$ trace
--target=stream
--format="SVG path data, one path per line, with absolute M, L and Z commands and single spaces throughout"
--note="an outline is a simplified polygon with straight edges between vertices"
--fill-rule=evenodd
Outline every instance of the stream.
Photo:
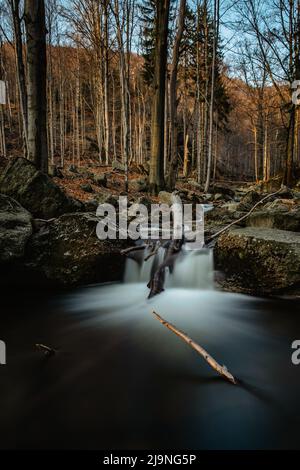
M 7 344 L 7 365 L 0 367 L 0 448 L 5 449 L 276 449 L 299 449 L 300 401 L 300 368 L 291 364 L 292 342 L 300 337 L 299 300 L 266 300 L 217 291 L 213 285 L 213 261 L 210 253 L 188 254 L 176 264 L 174 274 L 168 277 L 166 292 L 148 301 L 146 284 L 151 268 L 150 264 L 139 267 L 134 261 L 128 260 L 124 283 L 94 285 L 66 292 L 5 291 L 2 295 L 0 338 Z M 242 382 L 235 387 L 218 376 L 198 354 L 157 321 L 152 314 L 153 310 L 188 334 Z M 36 342 L 57 348 L 57 354 L 49 359 L 33 349 Z

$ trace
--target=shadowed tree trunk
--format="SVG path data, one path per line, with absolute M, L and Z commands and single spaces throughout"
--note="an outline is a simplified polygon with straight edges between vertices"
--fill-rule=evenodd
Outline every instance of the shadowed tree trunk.
M 180 46 L 184 30 L 186 5 L 186 0 L 181 0 L 178 19 L 178 24 L 173 53 L 172 66 L 170 78 L 170 126 L 171 148 L 170 166 L 167 177 L 167 186 L 171 191 L 175 188 L 178 164 L 178 155 L 177 140 L 178 136 L 177 107 L 177 82 L 178 66 L 180 55 Z
M 104 0 L 103 4 L 104 20 L 104 109 L 105 139 L 104 146 L 105 144 L 105 153 L 106 165 L 110 164 L 109 163 L 110 141 L 110 131 L 109 108 L 109 34 L 108 19 L 109 13 L 108 9 L 109 5 L 108 4 L 108 0 Z
M 216 56 L 218 44 L 219 26 L 219 0 L 214 0 L 214 34 L 213 47 L 212 68 L 211 91 L 210 105 L 209 114 L 209 128 L 208 149 L 208 153 L 207 170 L 205 186 L 205 192 L 208 192 L 211 180 L 212 158 L 213 131 L 214 104 L 215 95 L 216 67 Z
M 286 164 L 283 182 L 284 185 L 291 186 L 293 181 L 293 168 L 294 152 L 295 122 L 295 106 L 292 104 L 290 115 L 288 131 L 287 140 L 286 160 Z
M 47 133 L 47 104 L 46 81 L 47 66 L 46 53 L 46 37 L 45 14 L 45 5 L 44 0 L 25 0 L 25 19 L 27 42 L 27 70 L 28 82 L 27 86 L 28 106 L 28 158 L 36 165 L 38 169 L 46 173 L 48 172 L 48 156 Z
M 170 0 L 156 0 L 156 26 L 155 49 L 155 59 L 154 70 L 153 89 L 152 118 L 151 156 L 149 181 L 150 191 L 155 194 L 164 188 L 164 138 L 165 116 L 165 92 L 168 39 L 168 28 L 170 4 Z
M 13 23 L 15 48 L 16 60 L 17 76 L 18 86 L 20 105 L 20 110 L 22 121 L 23 130 L 24 148 L 24 153 L 26 157 L 28 153 L 28 138 L 27 131 L 28 127 L 27 112 L 27 95 L 26 84 L 25 69 L 23 57 L 22 30 L 21 26 L 20 7 L 20 0 L 11 0 L 11 7 Z

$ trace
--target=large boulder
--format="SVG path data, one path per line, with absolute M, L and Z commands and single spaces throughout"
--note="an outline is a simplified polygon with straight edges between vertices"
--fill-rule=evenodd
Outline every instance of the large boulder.
M 129 241 L 111 240 L 98 240 L 96 233 L 98 218 L 92 213 L 76 213 L 63 215 L 56 219 L 45 223 L 31 238 L 27 246 L 25 264 L 30 271 L 41 273 L 49 281 L 65 286 L 82 284 L 94 282 L 105 282 L 121 279 L 124 259 L 120 254 L 120 250 L 128 245 Z
M 235 191 L 228 186 L 224 184 L 223 184 L 215 183 L 212 188 L 210 188 L 212 193 L 216 195 L 216 194 L 220 194 L 224 196 L 228 196 L 232 199 L 235 195 Z
M 258 203 L 261 199 L 261 196 L 255 191 L 248 191 L 242 198 L 237 208 L 238 211 L 243 212 L 247 212 L 251 210 L 254 205 Z
M 245 292 L 260 294 L 272 294 L 294 290 L 300 293 L 300 234 L 298 233 L 272 229 L 247 227 L 245 228 L 234 229 L 223 234 L 219 238 L 216 245 L 215 254 L 217 268 L 222 270 L 227 274 L 229 282 L 234 289 L 241 290 Z
M 94 190 L 90 183 L 85 183 L 87 184 L 82 184 L 80 187 L 81 190 L 87 193 L 94 193 Z
M 148 183 L 146 178 L 138 178 L 140 179 L 136 179 L 130 180 L 129 185 L 129 187 L 132 191 L 137 192 L 146 192 L 148 188 Z
M 67 212 L 73 212 L 78 210 L 82 210 L 82 206 L 80 202 L 68 197 L 59 186 L 54 183 L 52 179 L 45 174 L 37 170 L 35 166 L 29 161 L 18 156 L 17 158 L 11 159 L 0 179 L 0 192 L 16 199 L 19 203 L 36 217 L 39 218 L 49 219 L 60 215 Z
M 165 191 L 160 191 L 158 195 L 158 199 L 160 204 L 166 204 L 170 206 L 174 203 L 174 193 L 169 192 Z
M 192 179 L 188 179 L 187 182 L 189 186 L 193 188 L 194 191 L 201 191 L 202 189 L 201 185 L 196 181 Z
M 18 260 L 23 257 L 26 244 L 32 233 L 31 214 L 26 210 L 15 200 L 7 196 L 0 194 L 0 263 L 5 263 Z
M 276 200 L 267 207 L 264 207 L 263 210 L 254 211 L 247 220 L 247 226 L 253 227 L 264 228 L 272 228 L 296 232 L 300 232 L 300 205 L 288 207 L 279 200 Z
M 112 165 L 112 170 L 115 171 L 124 172 L 125 170 L 125 165 L 121 162 L 118 160 L 113 160 Z
M 108 182 L 107 178 L 107 174 L 105 173 L 101 174 L 97 174 L 93 175 L 93 179 L 94 183 L 98 185 L 98 186 L 105 187 L 106 189 L 107 185 L 107 181 Z
M 109 192 L 100 192 L 102 193 L 98 193 L 95 197 L 96 202 L 97 200 L 97 206 L 100 204 L 109 204 L 113 206 L 117 209 L 118 209 L 119 204 L 119 200 L 118 196 L 113 194 Z

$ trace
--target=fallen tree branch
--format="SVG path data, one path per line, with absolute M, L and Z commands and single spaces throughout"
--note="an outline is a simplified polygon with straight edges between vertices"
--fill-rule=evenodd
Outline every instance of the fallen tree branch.
M 151 278 L 148 284 L 150 291 L 148 298 L 151 298 L 159 294 L 164 291 L 165 275 L 165 270 L 167 266 L 172 274 L 174 265 L 178 255 L 181 250 L 183 243 L 183 239 L 176 239 L 170 241 L 163 245 L 165 249 L 164 260 L 152 274 L 151 272 Z
M 145 257 L 144 261 L 146 262 L 147 261 L 152 257 L 156 255 L 158 253 L 159 249 L 161 246 L 160 242 L 157 242 L 154 247 L 149 254 Z
M 249 212 L 237 220 L 234 221 L 213 235 L 208 239 L 206 243 L 209 243 L 214 239 L 226 231 L 233 226 L 239 223 L 249 217 L 257 207 L 269 198 L 279 194 L 282 189 L 281 187 L 280 190 L 266 196 L 261 200 L 254 205 Z
M 214 359 L 208 354 L 208 352 L 195 342 L 188 336 L 183 332 L 179 330 L 174 326 L 165 320 L 158 314 L 154 310 L 153 313 L 158 320 L 167 328 L 174 333 L 185 342 L 192 348 L 198 352 L 215 371 L 222 376 L 232 383 L 237 385 L 237 381 L 224 365 L 222 366 Z
M 126 256 L 131 253 L 137 251 L 145 250 L 146 246 L 147 245 L 140 245 L 136 246 L 130 247 L 129 248 L 122 250 L 121 249 L 121 254 Z
M 52 348 L 42 344 L 35 344 L 35 348 L 37 351 L 42 352 L 45 356 L 50 357 L 56 354 L 56 350 Z

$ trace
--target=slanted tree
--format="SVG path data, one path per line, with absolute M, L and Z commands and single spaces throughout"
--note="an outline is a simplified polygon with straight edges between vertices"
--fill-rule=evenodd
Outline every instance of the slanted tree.
M 25 10 L 24 15 L 26 28 L 27 46 L 27 74 L 28 82 L 27 86 L 28 104 L 28 157 L 36 166 L 40 170 L 46 173 L 48 172 L 48 155 L 47 132 L 47 93 L 46 80 L 47 70 L 46 47 L 45 0 L 25 0 Z

